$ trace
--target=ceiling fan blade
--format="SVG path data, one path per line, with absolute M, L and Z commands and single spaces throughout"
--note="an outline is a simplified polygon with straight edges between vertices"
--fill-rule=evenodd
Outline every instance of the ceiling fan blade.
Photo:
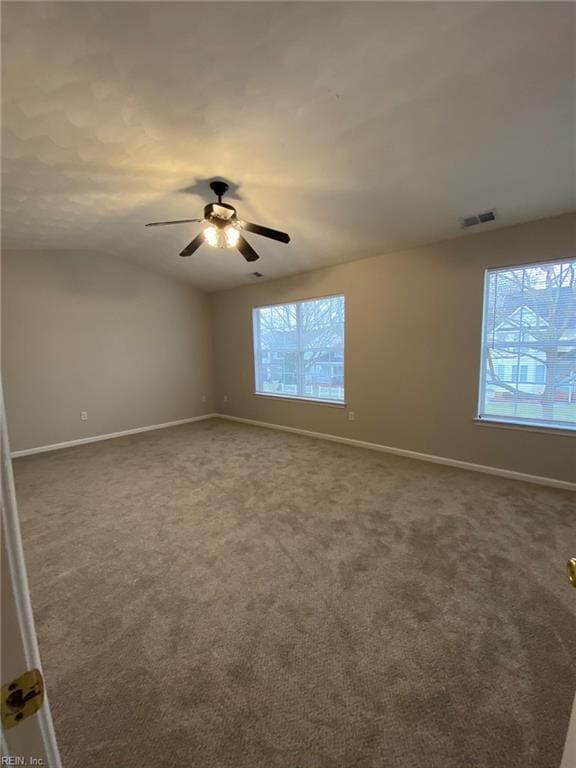
M 250 244 L 241 236 L 240 236 L 238 240 L 237 247 L 240 252 L 248 262 L 257 261 L 259 257 Z
M 204 242 L 204 232 L 202 231 L 186 246 L 180 254 L 181 257 L 186 257 L 192 255 Z
M 147 227 L 154 226 L 161 226 L 185 223 L 201 222 L 204 219 L 186 219 L 184 220 L 165 221 L 159 222 L 154 222 L 146 224 Z
M 286 233 L 266 227 L 248 222 L 244 221 L 240 221 L 240 226 L 247 231 L 256 234 L 279 241 L 285 243 L 290 243 L 290 236 Z

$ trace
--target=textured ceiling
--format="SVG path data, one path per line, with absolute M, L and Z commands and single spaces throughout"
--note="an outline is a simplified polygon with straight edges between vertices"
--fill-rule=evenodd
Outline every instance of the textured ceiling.
M 480 231 L 574 209 L 574 6 L 570 3 L 204 3 L 137 2 L 2 3 L 3 81 L 3 245 L 12 248 L 70 249 L 113 253 L 177 274 L 208 290 L 243 284 L 255 268 L 270 278 L 460 235 L 458 217 L 496 206 L 499 220 Z M 219 175 L 235 183 L 239 216 L 292 233 L 290 246 L 248 236 L 263 258 L 252 266 L 236 252 L 202 248 L 188 260 L 177 253 L 195 236 L 198 225 L 144 229 L 146 221 L 199 216 L 208 190 L 206 180 Z

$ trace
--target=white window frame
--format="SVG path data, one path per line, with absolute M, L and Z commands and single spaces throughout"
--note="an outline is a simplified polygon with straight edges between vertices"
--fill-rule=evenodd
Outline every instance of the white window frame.
M 479 385 L 476 414 L 474 420 L 481 425 L 550 433 L 563 433 L 573 436 L 576 431 L 576 425 L 569 422 L 552 422 L 544 420 L 530 419 L 524 419 L 520 417 L 508 417 L 481 413 L 485 403 L 486 369 L 487 357 L 485 353 L 486 341 L 486 325 L 485 320 L 488 302 L 488 289 L 490 275 L 497 272 L 503 272 L 534 267 L 548 263 L 560 264 L 573 261 L 573 258 L 561 258 L 516 264 L 500 267 L 493 267 L 485 269 L 484 273 L 483 290 L 479 376 Z
M 290 401 L 340 408 L 346 408 L 346 326 L 347 310 L 345 293 L 335 293 L 277 302 L 269 304 L 257 305 L 252 307 L 252 327 L 253 377 L 253 396 L 262 397 L 275 400 Z M 342 298 L 344 302 L 343 352 L 343 382 L 344 400 L 315 398 L 308 396 L 279 393 L 270 393 L 258 390 L 258 366 L 257 351 L 259 351 L 258 334 L 258 311 L 265 308 L 293 304 L 299 307 L 305 303 L 333 298 Z

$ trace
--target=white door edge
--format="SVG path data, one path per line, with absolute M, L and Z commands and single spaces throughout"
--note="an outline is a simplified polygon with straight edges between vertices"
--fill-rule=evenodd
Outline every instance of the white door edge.
M 2 668 L 2 684 L 8 682 L 7 678 L 15 676 L 34 668 L 42 669 L 34 622 L 20 529 L 5 414 L 3 390 L 0 381 L 0 414 L 1 489 L 0 502 L 2 517 L 3 547 L 7 562 L 8 584 L 2 587 L 2 600 L 11 601 L 17 626 L 4 626 L 2 633 L 3 644 L 12 645 L 14 653 L 9 655 L 15 658 L 20 657 L 25 663 L 25 669 Z M 36 757 L 41 757 L 48 768 L 62 768 L 49 704 L 48 691 L 45 691 L 45 701 L 38 712 L 12 729 L 2 734 L 2 750 L 5 755 L 29 757 L 31 749 Z
M 569 724 L 562 762 L 560 768 L 576 768 L 576 697 L 573 704 L 571 718 Z

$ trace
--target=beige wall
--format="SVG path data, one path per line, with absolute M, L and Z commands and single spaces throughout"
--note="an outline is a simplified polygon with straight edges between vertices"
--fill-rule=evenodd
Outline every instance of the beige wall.
M 485 268 L 574 256 L 576 241 L 576 216 L 568 215 L 312 272 L 217 293 L 210 297 L 183 283 L 104 255 L 42 252 L 5 252 L 2 261 L 2 367 L 12 451 L 192 417 L 213 411 L 539 475 L 576 482 L 576 436 L 492 427 L 475 423 L 484 272 Z M 345 408 L 271 399 L 253 395 L 252 306 L 342 292 L 346 297 L 346 399 L 357 420 L 349 422 Z M 80 410 L 88 410 L 88 422 L 80 421 Z M 214 384 L 212 335 L 216 354 Z
M 368 259 L 293 277 L 221 292 L 211 297 L 216 349 L 216 409 L 236 416 L 353 438 L 405 449 L 564 480 L 576 481 L 576 436 L 479 425 L 474 420 L 477 405 L 484 273 L 485 268 L 575 256 L 576 216 L 568 215 L 486 233 L 475 234 L 419 249 Z M 324 295 L 342 292 L 346 298 L 346 407 L 355 411 L 356 421 L 348 422 L 345 408 L 271 399 L 254 395 L 251 310 L 253 306 Z
M 14 451 L 191 417 L 212 411 L 213 368 L 209 297 L 191 286 L 105 255 L 68 252 L 5 252 L 2 256 L 2 371 L 11 447 Z M 80 410 L 88 411 L 88 421 L 80 421 Z

